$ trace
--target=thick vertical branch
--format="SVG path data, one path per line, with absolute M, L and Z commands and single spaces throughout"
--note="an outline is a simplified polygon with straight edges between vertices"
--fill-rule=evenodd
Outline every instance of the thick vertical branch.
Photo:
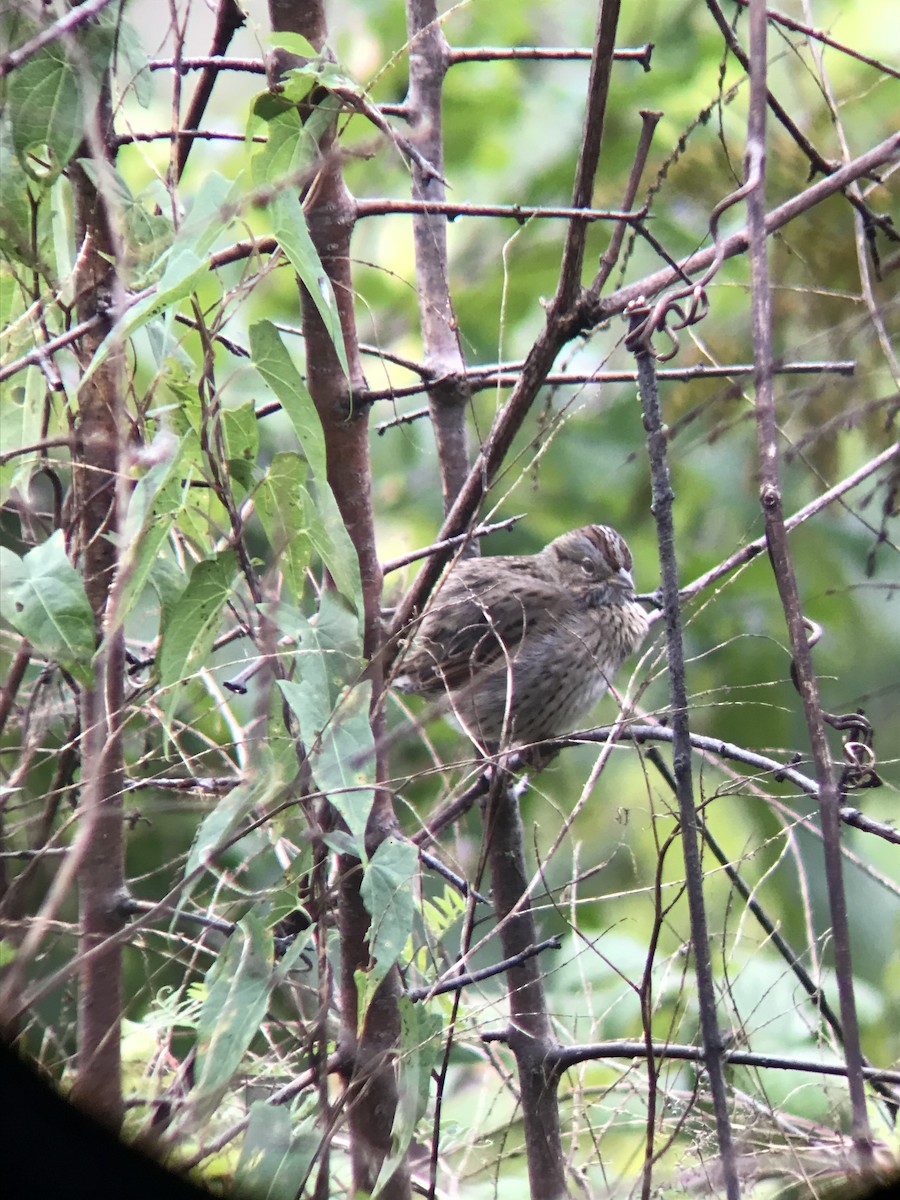
M 72 553 L 80 567 L 94 616 L 98 646 L 92 685 L 81 695 L 81 863 L 78 874 L 79 906 L 79 954 L 102 949 L 87 956 L 80 972 L 78 1010 L 78 1067 L 74 1098 L 113 1126 L 119 1125 L 122 1117 L 120 1029 L 122 1010 L 121 945 L 112 937 L 123 925 L 124 870 L 123 769 L 121 726 L 124 698 L 124 643 L 121 629 L 104 642 L 105 621 L 118 560 L 119 486 L 122 475 L 123 427 L 122 356 L 114 350 L 80 389 L 74 435 L 74 514 Z M 115 264 L 120 258 L 110 210 L 93 180 L 104 178 L 100 160 L 111 143 L 112 123 L 108 92 L 104 88 L 82 156 L 92 157 L 97 168 L 90 177 L 77 163 L 71 169 L 77 237 L 82 249 L 76 283 L 79 322 L 101 315 L 104 320 L 80 343 L 84 362 L 89 362 L 109 329 L 119 287 Z
M 235 33 L 245 22 L 246 18 L 235 0 L 219 0 L 212 42 L 208 53 L 210 58 L 224 55 Z M 219 73 L 217 67 L 206 67 L 201 73 L 188 110 L 181 124 L 182 131 L 198 130 Z M 194 144 L 194 139 L 190 137 L 179 137 L 177 145 L 176 170 L 176 179 L 180 181 L 186 166 L 188 157 Z
M 842 870 L 840 836 L 840 797 L 831 761 L 817 682 L 804 624 L 798 586 L 789 547 L 781 495 L 771 340 L 771 313 L 766 236 L 766 127 L 767 101 L 766 78 L 767 20 L 764 0 L 750 0 L 751 78 L 745 176 L 755 184 L 747 199 L 753 336 L 755 360 L 755 402 L 760 468 L 760 494 L 769 553 L 790 636 L 794 679 L 801 695 L 816 774 L 837 983 L 852 1114 L 852 1137 L 863 1161 L 869 1160 L 872 1151 L 871 1132 L 868 1120 L 850 952 L 850 935 Z
M 312 296 L 301 286 L 301 304 L 306 354 L 307 383 L 324 432 L 328 480 L 359 559 L 364 605 L 364 645 L 373 684 L 373 722 L 380 724 L 382 673 L 380 661 L 382 574 L 375 543 L 368 435 L 368 411 L 355 404 L 354 395 L 365 386 L 357 340 L 350 263 L 350 243 L 357 206 L 345 185 L 333 133 L 321 141 L 319 170 L 303 204 L 309 231 L 335 294 L 349 369 L 348 380 Z M 347 1104 L 354 1191 L 370 1193 L 391 1150 L 391 1134 L 398 1096 L 392 1057 L 399 1035 L 399 975 L 395 967 L 385 978 L 368 1008 L 363 1028 L 358 1025 L 359 1002 L 356 975 L 368 970 L 370 919 L 359 893 L 362 874 L 358 860 L 346 855 L 339 857 L 338 920 L 341 947 L 340 1042 L 342 1060 L 346 1062 Z M 327 25 L 321 0 L 269 0 L 273 30 L 300 33 L 319 51 L 326 43 Z M 371 853 L 395 825 L 389 793 L 378 790 L 366 834 Z M 402 1161 L 380 1193 L 387 1200 L 407 1200 L 410 1193 L 408 1165 Z M 384 750 L 377 750 L 376 779 L 385 778 Z M 384 745 L 375 728 L 376 746 Z
M 585 241 L 585 222 L 573 219 L 568 228 L 556 293 L 548 308 L 545 326 L 532 346 L 513 392 L 494 422 L 487 439 L 444 520 L 438 541 L 463 533 L 488 490 L 562 346 L 584 327 L 578 310 Z M 573 192 L 573 207 L 589 207 L 598 166 L 620 0 L 601 0 L 586 102 L 586 113 Z M 431 555 L 396 610 L 393 632 L 403 630 L 428 597 L 453 550 L 451 543 L 445 550 Z
M 461 488 L 469 469 L 465 418 L 471 395 L 450 293 L 447 260 L 447 218 L 444 214 L 426 212 L 413 215 L 417 287 L 425 360 L 429 369 L 428 400 L 440 465 L 444 511 L 448 511 Z M 443 135 L 441 105 L 443 82 L 449 63 L 449 50 L 438 19 L 435 0 L 406 0 L 409 38 L 409 84 L 405 111 L 417 147 L 433 172 L 418 161 L 411 162 L 413 198 L 441 203 L 446 197 L 443 175 Z
M 651 471 L 653 513 L 657 529 L 661 571 L 661 595 L 665 620 L 673 735 L 673 764 L 679 813 L 694 962 L 705 1061 L 715 1116 L 717 1136 L 728 1200 L 738 1200 L 740 1194 L 725 1080 L 723 1039 L 719 1028 L 703 887 L 703 873 L 693 789 L 688 705 L 673 519 L 673 494 L 668 467 L 665 431 L 662 424 L 655 369 L 651 354 L 645 346 L 637 345 L 635 353 Z
M 592 200 L 610 85 L 620 4 L 620 0 L 600 0 L 588 91 L 588 103 L 586 107 L 581 147 L 573 191 L 572 207 L 590 207 Z M 580 290 L 587 222 L 575 220 L 570 224 L 561 269 L 556 301 L 563 309 L 569 309 L 575 301 Z
M 486 824 L 493 899 L 504 958 L 522 958 L 507 974 L 510 1020 L 506 1039 L 516 1059 L 531 1196 L 533 1200 L 557 1200 L 568 1195 L 562 1146 L 557 1092 L 559 1073 L 553 1061 L 557 1046 L 547 1010 L 539 957 L 525 953 L 538 942 L 533 915 L 527 900 L 523 900 L 528 888 L 521 817 L 518 801 L 504 774 L 495 779 L 487 809 Z

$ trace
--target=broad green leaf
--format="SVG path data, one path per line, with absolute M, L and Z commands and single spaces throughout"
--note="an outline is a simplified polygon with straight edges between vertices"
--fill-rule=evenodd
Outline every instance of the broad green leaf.
M 310 622 L 301 618 L 301 647 L 297 662 L 300 681 L 279 681 L 279 686 L 300 724 L 301 735 L 317 787 L 325 793 L 346 822 L 361 858 L 365 858 L 364 835 L 373 799 L 374 742 L 369 722 L 370 682 L 361 680 L 362 662 L 358 655 L 358 623 L 355 615 L 347 610 L 337 594 L 328 590 L 322 594 L 320 611 Z
M 403 952 L 412 931 L 414 908 L 413 882 L 418 870 L 418 852 L 412 844 L 389 836 L 380 844 L 365 867 L 361 888 L 362 899 L 372 919 L 370 931 L 370 953 L 374 963 L 369 973 L 370 982 L 374 986 L 385 976 Z
M 46 394 L 46 383 L 38 367 L 28 367 L 18 379 L 24 381 L 24 387 L 0 389 L 0 428 L 3 434 L 4 448 L 25 447 L 41 442 L 42 424 Z M 0 503 L 5 503 L 13 489 L 28 489 L 35 466 L 40 456 L 40 450 L 20 455 L 0 467 Z
M 200 867 L 207 863 L 238 830 L 250 812 L 255 809 L 265 810 L 291 780 L 290 767 L 276 757 L 265 744 L 255 750 L 251 776 L 228 793 L 203 820 L 194 839 L 185 868 L 185 878 L 189 877 Z M 296 758 L 292 765 L 296 771 Z
M 166 629 L 185 589 L 185 577 L 181 568 L 172 557 L 164 554 L 158 554 L 151 564 L 147 582 L 155 592 L 159 601 L 160 611 L 159 628 Z
M 21 558 L 6 548 L 0 546 L 0 574 L 4 583 L 0 595 L 0 613 L 23 636 L 29 640 L 38 653 L 68 669 L 84 684 L 90 684 L 92 677 L 90 665 L 96 646 L 93 614 L 80 576 L 67 557 L 63 532 L 59 531 Z
M 158 282 L 165 265 L 167 249 L 172 245 L 175 233 L 171 218 L 163 211 L 152 211 L 147 207 L 162 209 L 156 180 L 138 198 L 134 197 L 124 177 L 111 164 L 86 158 L 79 160 L 79 164 L 99 192 L 115 205 L 125 238 L 126 253 L 123 257 L 122 268 L 126 273 L 130 290 L 136 291 L 152 282 Z
M 235 1173 L 234 1194 L 253 1197 L 257 1200 L 293 1200 L 298 1195 L 321 1144 L 322 1135 L 313 1113 L 298 1122 L 285 1105 L 273 1105 L 258 1099 L 250 1108 L 249 1121 Z
M 269 321 L 262 321 L 251 327 L 250 342 L 254 365 L 281 403 L 294 429 L 304 454 L 314 474 L 315 502 L 310 499 L 306 509 L 307 521 L 313 545 L 331 574 L 339 592 L 361 612 L 362 607 L 358 557 L 341 518 L 336 502 L 327 481 L 324 437 L 317 412 L 304 382 L 275 327 Z
M 440 1014 L 401 996 L 398 1002 L 401 1024 L 401 1034 L 398 1058 L 397 1101 L 391 1132 L 391 1153 L 382 1163 L 376 1183 L 371 1195 L 373 1200 L 378 1197 L 409 1149 L 418 1123 L 427 1111 L 433 1069 L 437 1060 L 443 1028 L 443 1021 Z
M 208 992 L 198 1020 L 196 1080 L 193 1098 L 197 1115 L 213 1111 L 227 1088 L 267 1011 L 273 978 L 274 952 L 271 932 L 257 914 L 251 912 L 239 922 L 235 933 L 225 941 L 206 977 Z
M 270 321 L 264 320 L 252 325 L 250 332 L 251 356 L 255 367 L 279 400 L 294 429 L 304 454 L 317 479 L 324 479 L 326 475 L 326 457 L 324 436 L 317 411 L 303 379 L 296 367 L 278 331 Z
M 237 570 L 236 554 L 228 549 L 212 559 L 205 560 L 197 564 L 164 632 L 159 656 L 160 688 L 170 690 L 163 707 L 167 720 L 171 719 L 178 701 L 177 684 L 190 675 L 197 665 L 207 659 L 218 628 L 221 611 L 232 591 Z
M 304 486 L 300 490 L 304 503 L 308 532 L 314 550 L 327 567 L 338 590 L 347 601 L 354 605 L 357 612 L 362 613 L 362 603 L 358 556 L 346 530 L 330 488 L 323 489 L 317 484 L 315 488 L 315 500 Z
M 268 186 L 276 188 L 284 186 L 286 180 L 296 180 L 298 188 L 304 174 L 318 157 L 318 145 L 312 131 L 303 123 L 296 104 L 281 96 L 263 93 L 255 105 L 248 136 L 252 136 L 254 127 L 262 124 L 267 139 L 266 143 L 258 149 L 251 159 L 251 179 L 257 188 Z
M 129 91 L 143 108 L 149 108 L 154 96 L 154 86 L 147 53 L 142 39 L 133 25 L 125 19 L 120 8 L 115 12 L 116 26 L 116 63 L 119 75 L 124 83 L 126 80 Z
M 31 220 L 31 206 L 29 202 L 29 176 L 17 157 L 8 109 L 0 115 L 0 191 L 0 246 L 10 249 L 16 258 L 30 258 L 29 232 Z
M 222 431 L 230 478 L 237 480 L 248 492 L 251 488 L 253 471 L 256 463 L 259 440 L 259 427 L 253 402 L 250 401 L 234 408 L 226 408 L 221 411 Z
M 113 622 L 107 630 L 106 637 L 127 618 L 148 582 L 161 548 L 165 543 L 175 519 L 184 502 L 185 492 L 181 479 L 183 453 L 188 437 L 179 444 L 173 441 L 172 452 L 165 461 L 156 464 L 137 481 L 130 497 L 121 535 L 122 550 L 118 575 L 114 593 Z
M 27 60 L 11 74 L 7 82 L 6 98 L 10 119 L 13 145 L 20 162 L 31 178 L 41 183 L 53 180 L 69 163 L 84 135 L 84 101 L 80 79 L 58 41 L 45 47 Z M 39 159 L 42 165 L 39 169 L 34 159 Z
M 227 939 L 205 979 L 206 993 L 197 1021 L 197 1048 L 196 1081 L 192 1096 L 192 1119 L 202 1120 L 216 1109 L 265 1017 L 272 991 L 299 959 L 305 945 L 299 938 L 276 965 L 274 957 L 274 945 L 267 903 L 256 904 L 238 923 L 234 934 Z
M 282 48 L 297 56 L 308 60 L 305 65 L 288 70 L 282 83 L 285 95 L 296 101 L 302 99 L 305 93 L 297 94 L 291 86 L 292 81 L 303 81 L 308 92 L 311 80 L 327 88 L 339 88 L 359 94 L 364 90 L 339 64 L 332 61 L 326 53 L 317 51 L 309 41 L 299 34 L 278 31 L 271 34 L 269 39 L 274 46 Z
M 311 59 L 319 58 L 319 53 L 310 41 L 301 35 L 290 31 L 273 31 L 268 36 L 268 40 L 273 47 L 285 49 L 294 54 Z
M 299 102 L 305 98 L 312 86 L 317 84 L 324 88 L 351 93 L 358 96 L 363 94 L 364 90 L 361 85 L 338 64 L 319 57 L 303 66 L 291 68 L 285 74 L 283 93 L 286 98 Z
M 299 599 L 304 593 L 306 586 L 306 571 L 312 555 L 313 547 L 308 528 L 307 514 L 312 507 L 303 484 L 307 475 L 307 465 L 297 453 L 284 452 L 276 455 L 258 486 L 254 498 L 256 511 L 270 544 L 276 562 L 294 598 Z
M 193 292 L 209 271 L 208 253 L 230 223 L 239 204 L 242 185 L 242 180 L 229 181 L 214 171 L 205 178 L 203 187 L 197 194 L 193 205 L 169 248 L 159 259 L 166 264 L 158 284 L 129 309 L 99 347 L 82 379 L 82 386 L 105 359 L 111 348 L 130 336 L 154 317 L 169 310 Z
M 349 378 L 349 371 L 341 326 L 333 289 L 309 233 L 304 212 L 297 195 L 283 190 L 272 202 L 269 209 L 272 223 L 272 232 L 306 288 L 317 308 L 334 347 L 345 376 Z

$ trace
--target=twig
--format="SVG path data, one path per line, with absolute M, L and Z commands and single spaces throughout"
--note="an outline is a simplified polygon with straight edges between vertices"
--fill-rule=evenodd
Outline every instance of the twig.
M 639 387 L 650 462 L 652 489 L 652 509 L 657 529 L 661 571 L 661 594 L 666 627 L 670 698 L 673 718 L 673 756 L 692 943 L 704 1052 L 715 1119 L 718 1143 L 728 1200 L 738 1200 L 740 1193 L 734 1144 L 729 1116 L 724 1066 L 724 1044 L 718 1021 L 703 886 L 703 877 L 693 790 L 686 678 L 672 510 L 674 495 L 671 487 L 653 358 L 646 340 L 635 345 L 635 357 L 639 375 Z M 632 329 L 638 335 L 645 319 L 642 314 L 634 317 Z
M 733 364 L 717 365 L 696 364 L 688 366 L 657 369 L 658 381 L 689 381 L 697 379 L 738 378 L 754 374 L 753 364 Z M 474 366 L 467 369 L 467 384 L 472 393 L 516 385 L 521 373 L 522 363 L 512 363 L 499 366 Z M 544 387 L 572 386 L 579 387 L 637 381 L 637 371 L 613 370 L 587 373 L 551 372 L 544 377 Z M 777 374 L 794 375 L 834 374 L 852 377 L 857 366 L 852 359 L 835 361 L 787 363 L 775 369 Z M 366 391 L 356 398 L 362 403 L 391 401 L 423 394 L 427 387 L 423 383 Z M 392 428 L 422 419 L 430 415 L 428 407 L 399 414 L 375 426 L 376 431 L 380 436 Z M 280 405 L 268 405 L 257 410 L 258 417 L 280 410 Z M 422 369 L 423 376 L 428 373 Z
M 453 220 L 462 217 L 489 217 L 510 218 L 521 224 L 533 219 L 557 219 L 582 222 L 607 221 L 634 223 L 644 220 L 648 213 L 643 209 L 632 211 L 594 209 L 586 202 L 584 207 L 564 207 L 484 204 L 383 198 L 357 200 L 357 219 L 377 216 L 409 214 L 441 215 Z
M 217 59 L 224 55 L 234 35 L 247 19 L 235 0 L 218 0 L 210 58 Z M 190 133 L 198 129 L 214 87 L 220 67 L 208 64 L 204 67 L 187 112 L 182 123 L 185 132 Z M 179 131 L 176 161 L 176 180 L 181 180 L 194 140 L 190 137 L 184 137 Z
M 72 9 L 62 17 L 36 35 L 23 45 L 0 59 L 0 80 L 5 77 L 46 46 L 61 39 L 98 14 L 111 3 L 111 0 L 85 0 L 85 2 Z
M 586 1061 L 616 1058 L 632 1059 L 646 1057 L 647 1049 L 645 1042 L 623 1040 L 561 1047 L 554 1053 L 554 1060 L 561 1070 L 565 1070 Z M 742 1050 L 724 1051 L 724 1059 L 728 1064 L 753 1066 L 761 1069 L 792 1070 L 838 1077 L 846 1077 L 847 1069 L 844 1064 L 807 1060 L 775 1055 L 757 1054 Z M 704 1049 L 691 1045 L 653 1043 L 653 1057 L 701 1063 L 705 1062 Z M 865 1075 L 869 1079 L 900 1085 L 900 1071 L 866 1067 Z M 492 1041 L 504 1040 L 502 1033 L 487 1033 L 481 1039 Z
M 824 32 L 811 27 L 782 14 L 769 9 L 766 16 L 770 23 L 782 26 L 794 32 L 802 33 L 807 38 L 818 41 L 834 49 L 840 53 L 857 60 L 889 76 L 900 79 L 900 71 L 883 61 L 872 58 L 838 41 Z M 749 6 L 749 0 L 733 0 L 745 8 Z
M 753 341 L 757 366 L 755 407 L 759 453 L 760 493 L 768 550 L 789 633 L 792 653 L 792 676 L 802 699 L 818 783 L 825 869 L 831 919 L 837 987 L 843 1030 L 852 1117 L 852 1136 L 862 1163 L 872 1160 L 872 1138 L 867 1112 L 852 970 L 849 926 L 841 863 L 839 797 L 827 741 L 821 704 L 784 520 L 779 472 L 778 431 L 772 371 L 771 308 L 766 232 L 766 123 L 768 95 L 766 77 L 767 31 L 765 0 L 750 0 L 750 96 L 745 173 L 747 181 L 754 184 L 747 201 Z
M 742 898 L 770 941 L 797 979 L 839 1042 L 843 1045 L 843 1033 L 838 1015 L 834 1011 L 824 992 L 804 966 L 801 955 L 796 952 L 756 898 L 755 894 L 729 859 L 710 830 L 708 822 L 704 820 L 701 825 L 701 833 L 704 841 L 725 872 L 734 888 Z M 647 759 L 653 763 L 674 793 L 675 782 L 657 747 L 653 746 L 647 752 Z M 879 1082 L 875 1089 L 896 1109 L 900 1104 L 900 1097 L 886 1084 Z M 870 1063 L 866 1059 L 863 1065 L 870 1067 Z
M 442 541 L 387 561 L 383 565 L 383 573 L 386 575 L 413 562 L 418 561 L 431 555 L 443 551 L 448 545 L 455 546 L 462 545 L 470 539 L 481 538 L 502 530 L 508 530 L 523 518 L 524 514 L 517 514 L 498 522 L 487 525 L 479 526 L 470 532 Z
M 542 942 L 526 947 L 516 955 L 474 972 L 449 978 L 430 988 L 423 987 L 409 990 L 406 995 L 414 1002 L 426 1000 L 438 995 L 462 990 L 475 983 L 494 977 L 522 964 L 528 959 L 536 956 L 548 949 L 558 950 L 561 946 L 561 938 L 557 935 Z
M 455 48 L 450 51 L 450 65 L 468 62 L 481 62 L 521 60 L 530 61 L 589 61 L 593 54 L 593 48 L 543 47 L 518 46 L 514 47 L 471 47 Z M 654 43 L 646 43 L 643 47 L 616 49 L 613 56 L 616 61 L 637 61 L 646 72 L 650 70 L 650 61 Z

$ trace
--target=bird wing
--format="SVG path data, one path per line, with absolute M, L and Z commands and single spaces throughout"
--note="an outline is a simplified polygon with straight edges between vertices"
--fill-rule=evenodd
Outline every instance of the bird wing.
M 525 637 L 539 636 L 542 629 L 561 617 L 566 595 L 534 569 L 533 560 L 525 563 L 500 556 L 490 559 L 471 560 L 455 568 L 445 580 L 423 620 L 401 670 L 415 691 L 426 694 L 465 685 L 497 664 L 515 657 Z

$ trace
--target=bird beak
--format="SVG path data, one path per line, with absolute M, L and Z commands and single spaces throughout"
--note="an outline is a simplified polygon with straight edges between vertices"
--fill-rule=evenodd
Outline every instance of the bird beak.
M 624 591 L 634 591 L 634 583 L 632 575 L 627 569 L 621 567 L 611 579 L 610 582 L 613 586 Z

